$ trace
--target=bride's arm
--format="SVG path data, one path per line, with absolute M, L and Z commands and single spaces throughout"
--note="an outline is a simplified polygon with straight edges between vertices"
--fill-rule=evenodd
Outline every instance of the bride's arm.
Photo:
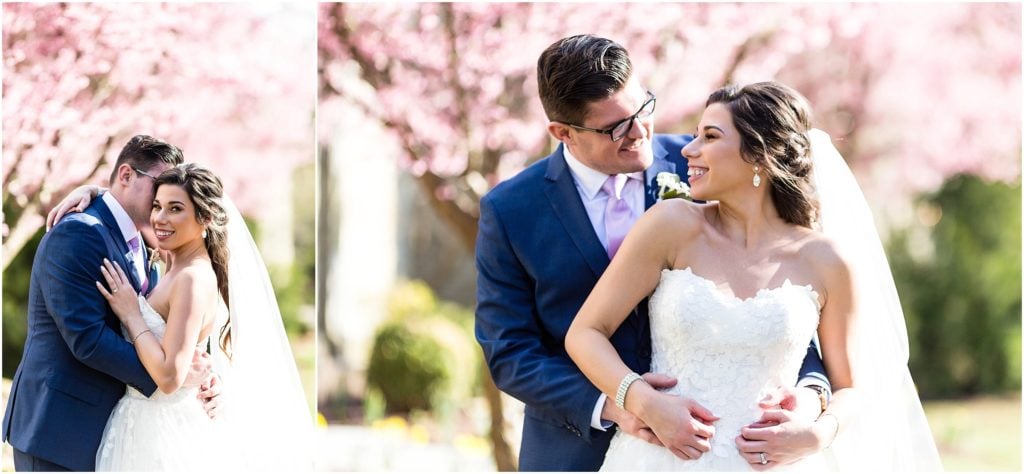
M 680 241 L 691 236 L 699 210 L 689 203 L 680 201 L 660 203 L 641 217 L 627 236 L 615 257 L 596 285 L 569 328 L 565 341 L 567 352 L 588 379 L 613 401 L 616 397 L 624 378 L 633 371 L 624 363 L 611 343 L 610 338 L 634 308 L 655 289 L 660 281 L 662 270 L 673 266 Z M 625 408 L 649 426 L 662 444 L 682 459 L 694 459 L 711 449 L 707 439 L 714 434 L 709 422 L 717 418 L 694 401 L 661 393 L 642 381 L 637 381 L 626 387 Z
M 110 302 L 112 308 L 127 330 L 141 362 L 161 391 L 171 393 L 182 387 L 189 375 L 197 341 L 202 328 L 203 316 L 218 295 L 209 288 L 216 288 L 216 283 L 198 272 L 187 268 L 181 271 L 170 288 L 170 309 L 167 317 L 166 330 L 162 341 L 155 336 L 143 319 L 137 298 L 125 274 L 118 265 L 105 261 L 104 273 L 112 290 L 118 287 L 118 292 L 108 291 L 97 283 L 98 288 Z
M 669 214 L 660 206 L 656 206 L 640 218 L 628 234 L 616 255 L 591 292 L 573 321 L 566 335 L 565 344 L 567 352 L 580 369 L 597 388 L 614 400 L 620 381 L 632 371 L 621 359 L 609 339 L 637 305 L 646 297 L 651 294 L 659 282 L 662 269 L 671 267 L 671 257 L 673 233 L 663 227 Z
M 839 255 L 832 244 L 822 239 L 823 244 L 805 250 L 816 265 L 816 272 L 821 275 L 825 303 L 821 310 L 818 331 L 825 366 L 834 391 L 831 403 L 816 419 L 795 415 L 791 407 L 767 409 L 757 423 L 743 427 L 740 434 L 735 440 L 740 453 L 756 472 L 795 462 L 828 447 L 843 427 L 848 425 L 857 409 L 860 396 L 854 388 L 854 371 L 857 360 L 852 354 L 855 338 L 864 336 L 854 334 L 853 328 L 857 322 L 856 291 L 848 260 Z M 760 464 L 762 452 L 766 463 Z
M 856 388 L 857 361 L 852 350 L 856 346 L 855 339 L 866 335 L 854 330 L 858 323 L 857 291 L 854 275 L 848 261 L 831 246 L 826 250 L 827 258 L 820 260 L 827 263 L 822 266 L 825 277 L 826 302 L 821 312 L 821 317 L 818 330 L 824 362 L 834 391 L 832 399 L 828 407 L 813 424 L 818 439 L 824 442 L 823 448 L 830 444 L 834 439 L 853 418 L 858 407 L 859 397 Z
M 80 212 L 84 211 L 91 201 L 100 195 L 106 189 L 96 185 L 81 185 L 73 190 L 63 199 L 48 213 L 46 221 L 46 230 L 48 231 L 65 215 L 71 212 Z

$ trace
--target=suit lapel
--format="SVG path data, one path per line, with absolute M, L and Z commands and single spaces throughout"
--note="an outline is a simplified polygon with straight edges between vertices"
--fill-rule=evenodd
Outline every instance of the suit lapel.
M 577 191 L 575 184 L 562 152 L 564 145 L 560 144 L 553 154 L 547 157 L 548 167 L 545 177 L 548 181 L 545 191 L 556 214 L 593 271 L 599 278 L 610 262 L 606 250 L 600 243 Z M 685 161 L 681 168 L 669 158 L 669 152 L 656 137 L 652 142 L 653 154 L 653 163 L 644 173 L 645 210 L 657 203 L 659 189 L 656 178 L 660 172 L 685 173 Z
M 128 276 L 136 292 L 141 289 L 141 284 L 133 263 L 134 257 L 125 239 L 115 218 L 106 203 L 101 199 L 96 199 L 95 204 L 99 218 L 110 232 L 113 238 L 114 243 L 118 247 L 118 251 L 123 258 L 119 264 L 126 265 L 131 268 L 122 268 Z
M 548 168 L 545 177 L 547 181 L 545 188 L 545 192 L 554 211 L 575 245 L 581 253 L 596 277 L 600 277 L 610 262 L 608 255 L 594 231 L 562 152 L 563 145 L 559 145 L 555 152 L 548 157 Z

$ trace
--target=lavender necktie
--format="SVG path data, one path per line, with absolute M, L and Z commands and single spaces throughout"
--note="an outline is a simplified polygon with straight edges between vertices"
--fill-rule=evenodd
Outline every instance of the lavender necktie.
M 145 265 L 143 253 L 142 254 L 140 243 L 140 236 L 137 235 L 129 240 L 128 243 L 133 255 L 135 270 L 140 282 L 140 294 L 144 295 L 147 293 L 148 285 L 148 279 L 145 270 Z M 141 265 L 137 263 L 134 262 L 141 262 Z
M 627 191 L 632 183 L 627 175 L 620 174 L 611 176 L 603 184 L 602 189 L 608 197 L 604 213 L 604 223 L 607 241 L 607 251 L 610 259 L 614 257 L 635 219 L 626 198 Z M 615 193 L 616 188 L 621 188 L 621 193 Z M 616 183 L 621 183 L 625 181 L 620 187 Z

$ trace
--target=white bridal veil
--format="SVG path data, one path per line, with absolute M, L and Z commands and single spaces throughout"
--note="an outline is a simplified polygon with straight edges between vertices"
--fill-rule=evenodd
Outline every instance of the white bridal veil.
M 227 458 L 239 460 L 238 471 L 313 471 L 313 423 L 275 296 L 265 265 L 240 213 L 226 196 L 222 201 L 228 214 L 227 243 L 230 254 L 228 272 L 231 327 L 231 360 L 218 350 L 214 350 L 215 369 L 224 379 L 221 424 L 227 430 L 225 454 Z
M 854 177 L 826 133 L 813 129 L 810 134 L 814 163 L 814 182 L 820 203 L 821 231 L 835 241 L 851 262 L 858 296 L 858 325 L 853 329 L 852 366 L 860 401 L 854 422 L 845 427 L 830 449 L 840 470 L 901 471 L 937 471 L 942 469 L 934 441 L 908 368 L 909 349 L 905 321 L 891 272 L 868 205 Z

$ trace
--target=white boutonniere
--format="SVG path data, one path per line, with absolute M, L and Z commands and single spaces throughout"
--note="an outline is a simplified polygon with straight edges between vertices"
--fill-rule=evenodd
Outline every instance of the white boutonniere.
M 158 275 L 162 276 L 165 271 L 165 264 L 162 251 L 157 248 L 150 249 L 147 247 L 149 254 L 149 265 L 147 269 L 147 274 L 152 272 L 154 268 L 158 270 Z
M 677 174 L 669 172 L 661 172 L 657 174 L 656 179 L 659 190 L 658 199 L 661 200 L 676 198 L 681 198 L 692 201 L 690 194 L 690 189 L 688 185 L 682 181 Z

